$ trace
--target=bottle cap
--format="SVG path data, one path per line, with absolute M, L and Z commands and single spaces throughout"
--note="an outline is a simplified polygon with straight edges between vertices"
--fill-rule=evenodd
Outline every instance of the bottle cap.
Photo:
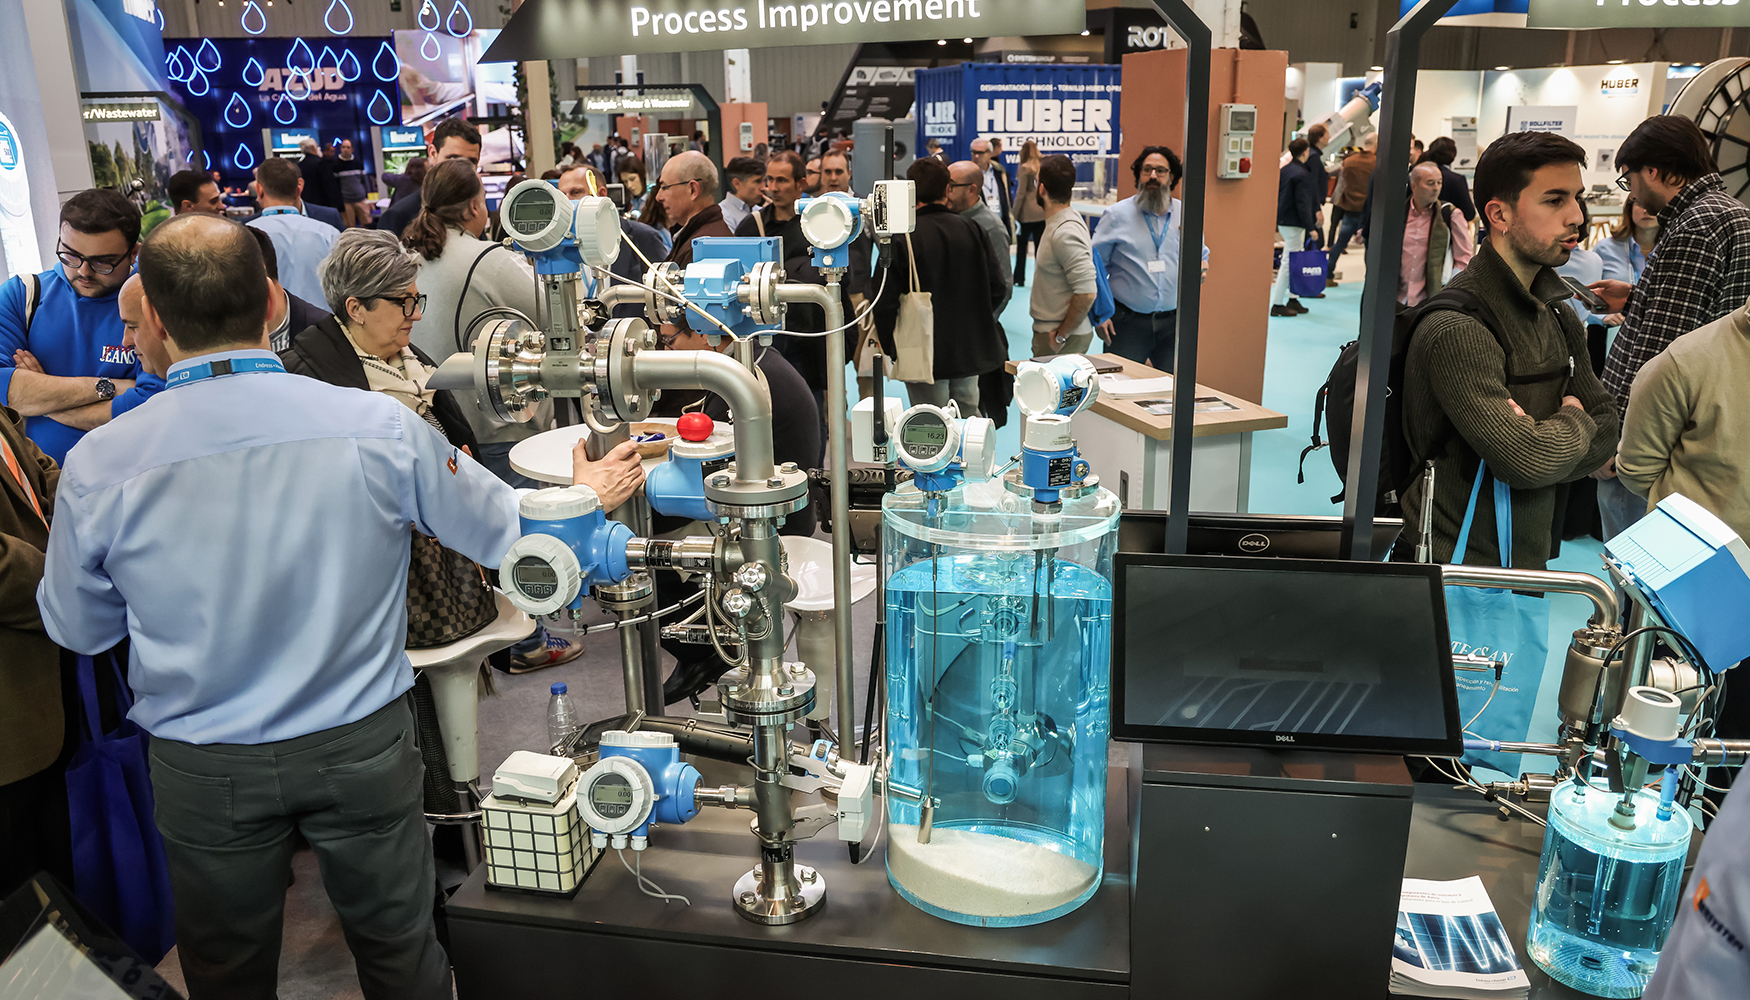
M 707 415 L 701 412 L 689 412 L 681 416 L 677 422 L 677 430 L 683 440 L 690 442 L 702 442 L 711 436 L 714 425 L 712 419 Z
M 550 690 L 553 695 L 566 694 L 568 690 L 566 682 L 557 682 L 552 684 Z

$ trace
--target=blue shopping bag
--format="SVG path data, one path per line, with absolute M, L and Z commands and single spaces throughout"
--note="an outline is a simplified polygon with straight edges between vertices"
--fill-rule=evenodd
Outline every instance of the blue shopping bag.
M 1497 691 L 1493 672 L 1455 671 L 1460 716 L 1468 735 L 1496 741 L 1526 741 L 1547 657 L 1549 608 L 1545 598 L 1516 594 L 1509 590 L 1453 586 L 1444 588 L 1453 654 L 1505 655 L 1508 659 Z M 1511 568 L 1512 521 L 1510 488 L 1492 476 L 1497 537 L 1504 567 Z M 1520 754 L 1466 751 L 1465 764 L 1490 767 L 1516 779 L 1521 772 Z M 1463 564 L 1486 467 L 1480 462 L 1454 552 L 1454 562 Z
M 113 653 L 102 654 L 114 676 L 121 721 L 111 733 L 101 731 L 93 657 L 80 655 L 76 673 L 86 722 L 79 745 L 66 771 L 75 879 L 74 892 L 94 914 L 150 964 L 157 964 L 174 944 L 173 898 L 164 846 L 156 825 L 147 759 L 147 735 L 125 717 L 132 700 Z
M 1324 294 L 1327 285 L 1328 259 L 1324 251 L 1314 248 L 1284 253 L 1290 272 L 1289 287 L 1291 295 L 1315 297 Z M 1316 247 L 1315 241 L 1309 237 L 1307 247 Z

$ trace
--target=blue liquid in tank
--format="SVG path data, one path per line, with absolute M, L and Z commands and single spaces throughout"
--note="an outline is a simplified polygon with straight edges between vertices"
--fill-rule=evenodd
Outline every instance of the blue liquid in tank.
M 1533 961 L 1559 982 L 1598 997 L 1629 998 L 1641 996 L 1651 978 L 1672 923 L 1681 891 L 1691 824 L 1681 809 L 1665 820 L 1657 819 L 1657 795 L 1644 791 L 1637 796 L 1636 829 L 1621 831 L 1608 822 L 1618 796 L 1565 784 L 1554 793 L 1537 880 L 1527 950 Z
M 986 927 L 1039 923 L 1070 912 L 1093 894 L 1102 873 L 1108 754 L 1111 588 L 1108 579 L 1093 570 L 1039 550 L 942 554 L 905 566 L 887 582 L 889 645 L 888 666 L 891 781 L 902 787 L 925 791 L 939 801 L 932 818 L 933 831 L 964 831 L 1018 841 L 1017 859 L 1052 860 L 1034 848 L 1074 859 L 1079 865 L 1043 866 L 1074 882 L 1057 897 L 1041 889 L 1041 909 L 1025 913 L 964 912 L 921 885 L 903 883 L 889 855 L 894 884 L 912 903 L 942 918 Z M 889 795 L 895 842 L 920 821 L 920 801 Z

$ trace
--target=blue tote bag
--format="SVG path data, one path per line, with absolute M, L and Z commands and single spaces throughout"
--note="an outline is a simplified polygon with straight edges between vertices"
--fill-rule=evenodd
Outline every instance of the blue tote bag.
M 1305 249 L 1285 253 L 1286 264 L 1290 269 L 1289 289 L 1292 295 L 1314 297 L 1324 294 L 1327 285 L 1328 259 L 1324 251 L 1316 248 L 1316 241 L 1309 237 Z
M 1470 736 L 1497 741 L 1526 741 L 1548 653 L 1548 604 L 1544 598 L 1516 594 L 1509 590 L 1451 586 L 1444 589 L 1453 654 L 1505 655 L 1508 659 L 1497 691 L 1493 672 L 1455 671 L 1460 718 Z M 1492 477 L 1497 537 L 1503 566 L 1511 568 L 1512 530 L 1511 489 Z M 1464 563 L 1486 466 L 1480 462 L 1454 552 L 1454 563 Z M 1467 765 L 1489 767 L 1516 779 L 1521 772 L 1520 754 L 1467 751 L 1463 759 Z
M 147 761 L 147 735 L 125 717 L 132 700 L 113 654 L 103 655 L 114 675 L 121 720 L 113 732 L 101 732 L 93 657 L 78 656 L 77 679 L 86 721 L 81 740 L 66 773 L 71 826 L 76 896 L 150 965 L 158 963 L 174 944 L 173 898 L 163 842 L 154 821 L 154 808 Z

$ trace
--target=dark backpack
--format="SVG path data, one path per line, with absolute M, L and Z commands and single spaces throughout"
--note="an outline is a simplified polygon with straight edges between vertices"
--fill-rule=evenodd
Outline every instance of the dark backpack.
M 1402 404 L 1405 363 L 1412 335 L 1423 317 L 1440 310 L 1461 312 L 1476 319 L 1493 334 L 1510 359 L 1510 349 L 1497 330 L 1494 315 L 1479 297 L 1462 287 L 1445 287 L 1416 308 L 1399 311 L 1395 318 L 1386 387 L 1385 408 L 1377 484 L 1376 515 L 1402 517 L 1399 496 L 1422 471 L 1422 460 L 1415 454 L 1403 430 Z M 1328 445 L 1339 479 L 1347 479 L 1359 360 L 1359 340 L 1344 344 L 1326 382 L 1317 391 L 1310 446 L 1302 450 L 1297 483 L 1304 483 L 1304 461 L 1311 452 Z M 1325 433 L 1328 440 L 1320 439 L 1320 422 L 1327 410 L 1330 414 Z M 1331 503 L 1343 502 L 1345 492 L 1332 497 Z

